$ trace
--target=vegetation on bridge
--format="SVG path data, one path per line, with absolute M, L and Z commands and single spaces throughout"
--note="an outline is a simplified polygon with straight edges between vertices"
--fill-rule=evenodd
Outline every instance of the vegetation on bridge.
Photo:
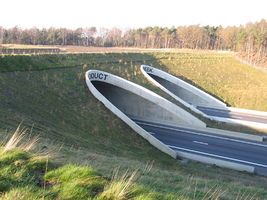
M 140 64 L 152 65 L 189 80 L 232 105 L 266 110 L 264 98 L 260 93 L 266 91 L 265 85 L 267 79 L 267 75 L 237 61 L 229 54 L 222 54 L 202 52 L 172 53 L 158 53 L 89 54 L 18 56 L 6 56 L 0 58 L 0 136 L 3 138 L 20 123 L 32 129 L 32 134 L 40 134 L 40 139 L 37 149 L 46 150 L 53 153 L 55 157 L 51 159 L 55 168 L 47 168 L 52 170 L 46 189 L 40 188 L 34 193 L 36 186 L 31 185 L 22 187 L 26 183 L 19 179 L 22 172 L 13 170 L 28 170 L 27 163 L 34 158 L 26 152 L 25 158 L 18 157 L 6 166 L 0 161 L 0 170 L 8 170 L 4 173 L 15 173 L 5 175 L 19 181 L 7 182 L 14 185 L 2 187 L 1 198 L 13 197 L 7 195 L 20 194 L 24 191 L 41 196 L 45 194 L 52 197 L 60 195 L 58 188 L 62 188 L 63 195 L 69 194 L 64 185 L 69 183 L 73 189 L 78 187 L 80 182 L 67 182 L 61 185 L 61 172 L 70 168 L 92 170 L 103 176 L 103 185 L 99 186 L 101 192 L 114 174 L 114 170 L 119 167 L 120 178 L 126 170 L 133 172 L 138 168 L 140 177 L 134 181 L 135 187 L 139 192 L 135 199 L 207 199 L 207 194 L 214 193 L 224 199 L 264 199 L 267 195 L 266 191 L 267 183 L 266 178 L 193 162 L 175 160 L 160 152 L 150 145 L 117 118 L 91 95 L 84 81 L 84 72 L 89 69 L 97 69 L 107 71 L 125 78 L 155 91 L 163 95 L 160 90 L 148 83 L 139 70 Z M 21 160 L 22 168 L 13 168 L 17 160 Z M 81 191 L 85 188 L 89 191 L 87 183 L 83 178 Z M 35 177 L 34 171 L 27 171 L 27 178 Z M 240 96 L 240 92 L 248 88 L 248 93 L 244 92 Z M 77 164 L 73 165 L 62 166 L 66 164 Z M 236 79 L 242 84 L 237 84 Z M 20 155 L 25 155 L 16 150 Z M 4 154 L 10 156 L 9 152 Z M 8 171 L 9 166 L 12 170 Z

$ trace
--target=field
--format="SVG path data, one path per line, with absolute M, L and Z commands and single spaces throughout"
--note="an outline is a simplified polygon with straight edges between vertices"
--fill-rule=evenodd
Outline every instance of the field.
M 214 193 L 224 199 L 263 199 L 267 197 L 267 178 L 206 165 L 189 161 L 174 160 L 155 149 L 113 115 L 89 93 L 84 81 L 84 72 L 89 69 L 98 69 L 110 72 L 147 87 L 166 97 L 168 97 L 145 80 L 139 69 L 140 64 L 148 64 L 165 70 L 191 81 L 198 86 L 217 96 L 230 105 L 267 111 L 266 98 L 267 75 L 235 60 L 232 55 L 207 52 L 153 52 L 149 53 L 117 53 L 50 55 L 14 56 L 4 56 L 0 58 L 0 130 L 2 138 L 13 129 L 22 121 L 24 126 L 33 127 L 32 134 L 40 134 L 41 138 L 39 149 L 48 149 L 53 152 L 53 162 L 62 164 L 73 163 L 84 165 L 90 165 L 106 177 L 111 177 L 114 169 L 119 167 L 122 174 L 126 170 L 133 171 L 138 168 L 141 175 L 136 181 L 136 185 L 151 194 L 151 199 L 208 199 L 207 195 Z M 145 173 L 149 166 L 153 166 L 149 173 Z

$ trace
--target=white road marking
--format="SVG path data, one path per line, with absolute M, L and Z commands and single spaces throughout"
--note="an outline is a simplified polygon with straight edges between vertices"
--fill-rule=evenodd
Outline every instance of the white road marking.
M 231 141 L 236 142 L 252 145 L 257 146 L 263 147 L 267 148 L 267 145 L 256 143 L 235 139 L 223 137 L 207 134 L 195 132 L 187 130 L 180 129 L 178 128 L 174 128 L 158 125 L 151 124 L 142 122 L 136 122 L 137 124 L 141 124 L 150 126 L 159 127 L 157 128 L 162 128 L 170 130 L 181 131 L 185 133 L 190 133 L 198 135 L 210 137 L 219 139 Z
M 208 145 L 208 143 L 199 141 L 192 141 L 195 143 L 204 145 Z
M 171 148 L 175 149 L 182 150 L 194 153 L 197 153 L 203 155 L 210 156 L 214 157 L 228 160 L 242 163 L 253 165 L 261 167 L 267 168 L 267 165 L 256 163 L 248 161 L 232 158 L 224 156 L 222 156 L 214 154 L 198 151 L 184 148 L 180 147 L 173 146 L 171 145 L 167 145 Z

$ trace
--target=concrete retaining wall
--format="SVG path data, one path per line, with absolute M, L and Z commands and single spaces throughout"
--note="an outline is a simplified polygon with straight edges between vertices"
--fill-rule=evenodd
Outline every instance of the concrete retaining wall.
M 226 106 L 225 104 L 212 96 L 195 87 L 176 77 L 171 75 L 170 74 L 158 69 L 145 65 L 141 65 L 141 70 L 144 75 L 148 80 L 161 89 L 190 109 L 205 116 L 206 115 L 194 107 L 199 106 L 205 106 L 217 108 L 225 108 Z M 170 87 L 175 86 L 175 90 L 171 91 L 149 75 L 153 75 L 162 79 L 166 81 L 165 84 L 169 84 Z

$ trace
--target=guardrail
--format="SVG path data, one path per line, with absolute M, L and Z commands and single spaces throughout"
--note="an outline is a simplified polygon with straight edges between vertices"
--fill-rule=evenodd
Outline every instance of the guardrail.
M 60 53 L 60 49 L 58 48 L 0 48 L 0 54 L 53 54 Z

